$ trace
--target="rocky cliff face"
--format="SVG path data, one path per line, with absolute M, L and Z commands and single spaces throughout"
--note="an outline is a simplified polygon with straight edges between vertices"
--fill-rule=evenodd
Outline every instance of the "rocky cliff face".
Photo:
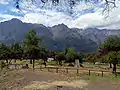
M 45 46 L 49 48 L 47 49 L 58 51 L 62 51 L 66 48 L 70 47 L 74 47 L 77 51 L 86 52 L 94 52 L 97 48 L 99 44 L 103 42 L 105 38 L 109 37 L 111 35 L 120 35 L 120 31 L 118 30 L 108 30 L 100 29 L 102 30 L 95 28 L 89 28 L 84 30 L 76 28 L 68 28 L 66 25 L 62 24 L 56 25 L 52 27 L 47 27 L 41 24 L 36 24 L 24 23 L 21 21 L 17 19 L 12 19 L 12 20 L 0 23 L 0 41 L 5 43 L 10 44 L 14 42 L 15 41 L 17 41 L 21 43 L 23 39 L 24 39 L 26 34 L 30 29 L 34 29 L 40 37 L 42 40 L 41 44 L 42 43 Z

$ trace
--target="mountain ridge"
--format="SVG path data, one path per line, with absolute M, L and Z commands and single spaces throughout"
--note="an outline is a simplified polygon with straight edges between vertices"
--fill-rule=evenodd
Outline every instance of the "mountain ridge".
M 31 29 L 34 29 L 37 33 L 38 37 L 39 35 L 41 39 L 42 37 L 42 42 L 41 42 L 44 46 L 48 47 L 48 49 L 56 51 L 62 51 L 66 48 L 71 47 L 75 48 L 77 51 L 84 52 L 95 52 L 99 44 L 103 43 L 104 39 L 110 36 L 111 35 L 120 35 L 120 30 L 110 30 L 104 29 L 90 28 L 83 30 L 84 29 L 73 28 L 69 28 L 67 25 L 61 24 L 56 25 L 52 27 L 47 27 L 41 24 L 39 24 L 25 23 L 20 20 L 16 19 L 11 19 L 11 20 L 3 22 L 0 23 L 0 42 L 3 42 L 9 44 L 14 43 L 12 42 L 17 41 L 21 43 L 22 43 L 22 40 L 25 39 L 25 36 L 27 32 Z

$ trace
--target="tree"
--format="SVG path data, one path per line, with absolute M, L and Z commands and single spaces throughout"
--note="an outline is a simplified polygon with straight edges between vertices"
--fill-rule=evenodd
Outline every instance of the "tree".
M 82 53 L 76 52 L 75 56 L 74 57 L 74 58 L 79 60 L 81 68 L 82 66 L 83 68 L 82 62 L 83 64 L 83 59 L 84 55 Z
M 76 52 L 74 48 L 68 48 L 67 51 L 66 55 L 68 58 L 68 62 L 74 62 L 75 58 Z
M 104 55 L 105 62 L 109 63 L 110 67 L 111 69 L 112 67 L 112 63 L 113 65 L 113 72 L 116 72 L 116 66 L 118 63 L 118 58 L 119 60 L 118 56 L 119 56 L 118 52 L 110 51 L 112 52 L 107 53 L 109 54 Z
M 112 68 L 112 64 L 115 58 L 115 52 L 109 52 L 106 56 L 106 58 L 109 64 L 110 64 L 110 68 Z
M 75 59 L 79 59 L 80 63 L 82 64 L 84 61 L 83 62 L 84 54 L 79 52 L 77 53 L 76 53 L 78 58 Z
M 110 36 L 112 37 L 107 38 L 101 46 L 100 45 L 101 53 L 107 52 L 105 53 L 112 51 L 117 51 L 115 52 L 120 51 L 120 37 L 114 36 Z
M 10 47 L 8 45 L 4 44 L 0 44 L 0 57 L 2 60 L 6 60 L 7 65 L 9 63 L 8 60 L 10 59 L 11 51 Z
M 11 47 L 11 57 L 13 60 L 14 58 L 16 63 L 16 58 L 17 59 L 21 59 L 23 54 L 23 52 L 22 48 L 19 44 L 18 42 L 14 42 L 14 43 Z
M 116 55 L 116 51 L 117 53 L 120 49 L 120 37 L 114 36 L 110 36 L 110 37 L 106 39 L 102 45 L 100 46 L 101 52 L 101 53 L 106 54 L 105 56 L 107 61 L 110 65 L 110 68 L 112 68 L 112 63 L 113 65 L 113 72 L 116 72 L 116 63 L 117 65 L 116 58 L 117 60 Z
M 40 38 L 37 36 L 35 31 L 33 30 L 31 30 L 27 33 L 26 38 L 23 42 L 22 46 L 25 54 L 26 54 L 27 58 L 30 59 L 31 62 L 33 59 L 33 68 L 34 70 L 34 65 L 35 59 L 37 59 L 40 55 L 39 56 L 40 52 Z
M 56 58 L 59 63 L 59 65 L 63 66 L 62 65 L 62 61 L 67 59 L 67 57 L 63 54 L 65 53 L 58 53 L 56 56 Z
M 42 63 L 46 66 L 44 67 L 48 66 L 46 64 L 47 59 L 49 56 L 49 52 L 46 48 L 42 47 L 40 49 L 40 58 L 43 59 L 44 63 Z
M 109 63 L 110 63 L 110 69 L 112 65 L 111 64 L 113 64 L 113 72 L 116 72 L 116 66 L 118 62 L 118 53 L 120 50 L 120 37 L 116 36 L 110 36 L 110 37 L 106 39 L 102 45 L 100 47 L 99 53 L 100 51 L 103 56 L 105 54 L 106 59 L 108 62 Z
M 87 55 L 86 60 L 86 61 L 91 62 L 94 64 L 98 61 L 97 59 L 99 58 L 97 54 L 95 53 L 94 53 Z

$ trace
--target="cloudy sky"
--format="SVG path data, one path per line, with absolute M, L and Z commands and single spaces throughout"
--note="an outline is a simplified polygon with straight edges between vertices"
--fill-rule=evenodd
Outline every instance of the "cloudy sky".
M 23 21 L 23 22 L 32 23 L 36 23 L 43 24 L 47 26 L 52 26 L 63 23 L 69 27 L 72 28 L 89 28 L 93 27 L 100 28 L 120 29 L 120 1 L 118 0 L 117 1 L 117 6 L 119 7 L 112 9 L 112 11 L 110 13 L 108 18 L 105 18 L 105 13 L 103 16 L 102 12 L 104 8 L 104 2 L 103 0 L 99 0 L 99 2 L 98 2 L 95 0 L 90 0 L 92 1 L 88 3 L 84 2 L 76 2 L 74 7 L 71 10 L 67 1 L 68 0 L 60 0 L 59 5 L 55 6 L 52 5 L 51 2 L 48 2 L 44 4 L 39 0 L 36 0 L 36 3 L 33 4 L 32 2 L 20 2 L 20 10 L 16 9 L 15 7 L 16 7 L 14 2 L 11 1 L 13 0 L 0 0 L 0 22 L 6 21 L 11 19 L 13 18 L 17 18 Z M 75 0 L 78 1 L 80 0 Z

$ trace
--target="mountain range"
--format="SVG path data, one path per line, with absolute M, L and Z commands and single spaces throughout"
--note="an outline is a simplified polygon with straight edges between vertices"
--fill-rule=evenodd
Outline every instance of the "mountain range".
M 112 35 L 115 35 L 120 36 L 120 30 L 104 29 L 91 28 L 83 29 L 73 28 L 69 28 L 65 25 L 63 24 L 59 24 L 52 27 L 47 27 L 41 24 L 37 24 L 25 23 L 18 19 L 15 19 L 15 18 L 8 21 L 2 22 L 0 24 L 0 42 L 7 43 L 7 44 L 11 44 L 15 41 L 22 43 L 22 42 L 25 38 L 26 34 L 29 30 L 34 29 L 39 37 L 41 38 L 41 44 L 48 48 L 49 50 L 58 51 L 62 51 L 66 48 L 72 47 L 76 49 L 76 51 L 85 52 L 95 52 L 100 44 L 104 42 L 105 39 Z

